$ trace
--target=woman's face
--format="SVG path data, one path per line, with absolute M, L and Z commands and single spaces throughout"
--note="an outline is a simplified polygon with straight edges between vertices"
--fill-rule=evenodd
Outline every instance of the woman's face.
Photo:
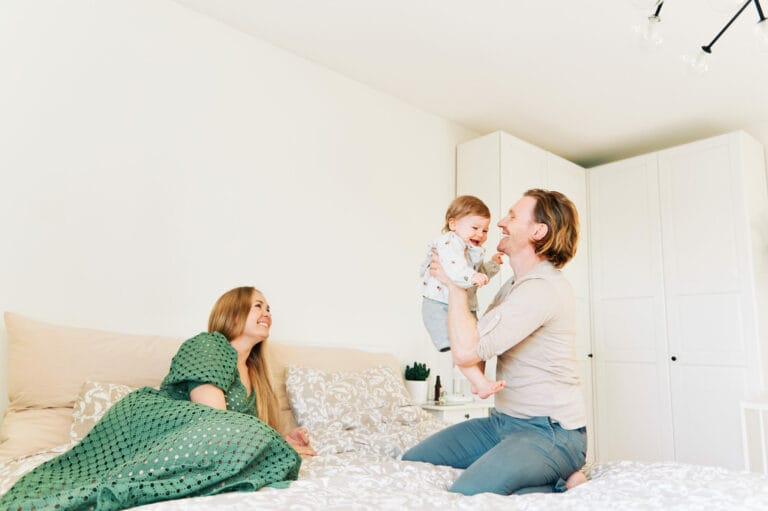
M 259 342 L 265 340 L 269 335 L 272 319 L 269 306 L 262 294 L 258 292 L 254 292 L 251 301 L 251 306 L 245 324 L 243 335 L 249 337 L 254 338 Z

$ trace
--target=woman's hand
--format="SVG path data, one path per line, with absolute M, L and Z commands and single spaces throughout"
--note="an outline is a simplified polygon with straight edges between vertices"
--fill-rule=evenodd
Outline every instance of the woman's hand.
M 304 427 L 297 427 L 284 436 L 285 440 L 303 457 L 308 456 L 315 456 L 317 453 L 310 445 L 308 430 Z

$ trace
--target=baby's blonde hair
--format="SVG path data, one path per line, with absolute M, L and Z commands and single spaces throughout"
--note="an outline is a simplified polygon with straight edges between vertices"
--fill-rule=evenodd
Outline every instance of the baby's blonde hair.
M 442 231 L 447 233 L 450 229 L 449 224 L 451 220 L 458 220 L 467 216 L 478 216 L 491 219 L 491 214 L 487 205 L 477 197 L 469 195 L 463 195 L 455 198 L 449 206 L 445 214 L 445 224 Z

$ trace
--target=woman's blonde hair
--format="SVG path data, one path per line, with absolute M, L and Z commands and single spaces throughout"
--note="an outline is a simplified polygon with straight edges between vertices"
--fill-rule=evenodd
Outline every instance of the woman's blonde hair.
M 579 221 L 578 212 L 572 201 L 566 196 L 559 192 L 540 189 L 530 189 L 523 194 L 537 200 L 534 209 L 534 217 L 536 222 L 545 224 L 548 228 L 546 235 L 541 240 L 534 240 L 535 253 L 542 255 L 557 268 L 562 268 L 575 254 L 577 249 L 579 233 Z
M 486 218 L 491 218 L 491 214 L 489 209 L 485 203 L 480 199 L 474 196 L 468 195 L 463 195 L 455 198 L 451 203 L 445 213 L 445 224 L 442 231 L 447 233 L 450 229 L 449 224 L 452 219 L 457 220 L 470 215 Z
M 252 301 L 255 293 L 263 294 L 254 287 L 238 287 L 223 294 L 215 303 L 209 317 L 208 332 L 218 332 L 225 336 L 230 341 L 243 333 L 247 317 L 253 305 Z M 253 347 L 246 361 L 252 386 L 252 392 L 256 393 L 256 407 L 259 418 L 280 432 L 281 427 L 278 400 L 271 380 L 271 376 L 266 355 L 266 339 Z

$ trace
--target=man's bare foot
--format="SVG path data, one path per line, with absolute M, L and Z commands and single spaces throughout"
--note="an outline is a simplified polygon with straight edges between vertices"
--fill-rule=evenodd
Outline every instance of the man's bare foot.
M 584 473 L 580 471 L 576 471 L 569 476 L 566 481 L 566 488 L 569 490 L 583 483 L 587 482 L 587 479 Z
M 489 382 L 481 388 L 478 388 L 473 385 L 471 388 L 471 392 L 478 395 L 482 399 L 489 397 L 489 396 L 498 392 L 505 386 L 506 382 L 504 379 L 499 381 Z

